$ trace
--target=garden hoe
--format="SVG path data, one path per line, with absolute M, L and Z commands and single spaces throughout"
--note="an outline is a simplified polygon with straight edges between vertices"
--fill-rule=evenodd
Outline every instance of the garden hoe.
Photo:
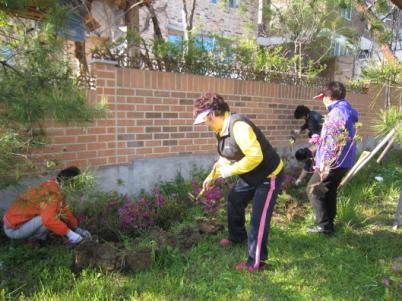
M 203 187 L 200 192 L 199 192 L 196 197 L 195 195 L 190 192 L 188 194 L 189 198 L 193 201 L 197 201 L 203 196 L 206 191 L 205 187 L 204 189 Z M 216 171 L 216 167 L 214 166 L 211 174 L 211 178 L 214 179 L 215 177 Z

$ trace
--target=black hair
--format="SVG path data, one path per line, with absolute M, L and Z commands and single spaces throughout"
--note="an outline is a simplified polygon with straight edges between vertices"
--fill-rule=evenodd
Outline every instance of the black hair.
M 79 168 L 74 166 L 70 166 L 72 167 L 69 167 L 60 171 L 56 177 L 58 182 L 60 183 L 67 180 L 72 179 L 72 178 L 81 174 L 81 172 Z
M 303 161 L 305 160 L 313 157 L 311 150 L 308 148 L 300 148 L 302 149 L 298 149 L 295 154 L 295 158 L 299 161 Z
M 346 90 L 344 84 L 340 82 L 336 81 L 329 82 L 331 83 L 326 84 L 322 90 L 322 93 L 326 96 L 330 97 L 335 100 L 340 100 L 345 98 L 346 94 Z
M 304 117 L 309 115 L 310 113 L 310 109 L 307 107 L 303 105 L 298 105 L 300 106 L 297 106 L 294 112 L 294 118 L 296 119 L 300 119 Z

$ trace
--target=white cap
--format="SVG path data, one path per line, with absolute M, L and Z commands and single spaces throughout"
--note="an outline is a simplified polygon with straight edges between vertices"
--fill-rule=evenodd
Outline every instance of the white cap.
M 204 120 L 207 115 L 211 112 L 212 112 L 212 109 L 208 109 L 206 110 L 205 110 L 199 113 L 196 117 L 193 124 L 196 125 L 204 123 L 205 120 Z

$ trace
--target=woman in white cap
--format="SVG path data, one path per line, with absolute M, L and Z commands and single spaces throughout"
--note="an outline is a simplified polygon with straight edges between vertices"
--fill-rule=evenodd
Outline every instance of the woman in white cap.
M 195 100 L 194 107 L 195 124 L 205 123 L 209 129 L 215 132 L 218 144 L 219 160 L 215 163 L 212 171 L 203 183 L 203 188 L 208 189 L 214 184 L 214 180 L 220 177 L 225 178 L 233 176 L 239 176 L 238 180 L 229 192 L 227 212 L 229 238 L 221 240 L 220 245 L 225 248 L 232 244 L 248 242 L 248 256 L 247 260 L 236 265 L 236 269 L 252 272 L 262 268 L 265 264 L 268 257 L 267 247 L 271 216 L 273 211 L 283 178 L 283 162 L 273 148 L 259 128 L 254 125 L 247 117 L 231 113 L 228 105 L 220 95 L 213 93 L 207 93 Z M 251 216 L 251 222 L 248 234 L 245 228 L 245 210 L 251 199 L 253 204 Z

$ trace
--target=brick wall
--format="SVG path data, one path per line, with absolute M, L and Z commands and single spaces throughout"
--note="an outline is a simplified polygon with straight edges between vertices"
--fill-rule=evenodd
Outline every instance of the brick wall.
M 91 101 L 100 101 L 103 96 L 108 99 L 109 113 L 107 118 L 98 120 L 87 127 L 76 127 L 52 124 L 47 128 L 48 144 L 41 153 L 41 158 L 59 161 L 61 166 L 74 165 L 86 167 L 127 164 L 136 159 L 147 158 L 177 156 L 191 154 L 208 154 L 215 153 L 215 138 L 204 125 L 193 127 L 192 108 L 193 100 L 205 91 L 217 91 L 228 101 L 232 111 L 247 115 L 258 125 L 275 147 L 287 146 L 290 130 L 299 127 L 303 121 L 293 120 L 293 111 L 297 105 L 304 104 L 312 109 L 324 112 L 324 106 L 319 102 L 311 100 L 318 90 L 310 88 L 206 77 L 184 74 L 167 73 L 119 68 L 111 65 L 97 63 L 91 66 L 96 78 L 97 91 L 90 91 L 88 96 Z M 374 109 L 369 109 L 369 95 L 348 93 L 347 97 L 360 113 L 361 120 L 365 126 L 361 132 L 366 136 L 370 134 L 368 127 L 375 116 Z

